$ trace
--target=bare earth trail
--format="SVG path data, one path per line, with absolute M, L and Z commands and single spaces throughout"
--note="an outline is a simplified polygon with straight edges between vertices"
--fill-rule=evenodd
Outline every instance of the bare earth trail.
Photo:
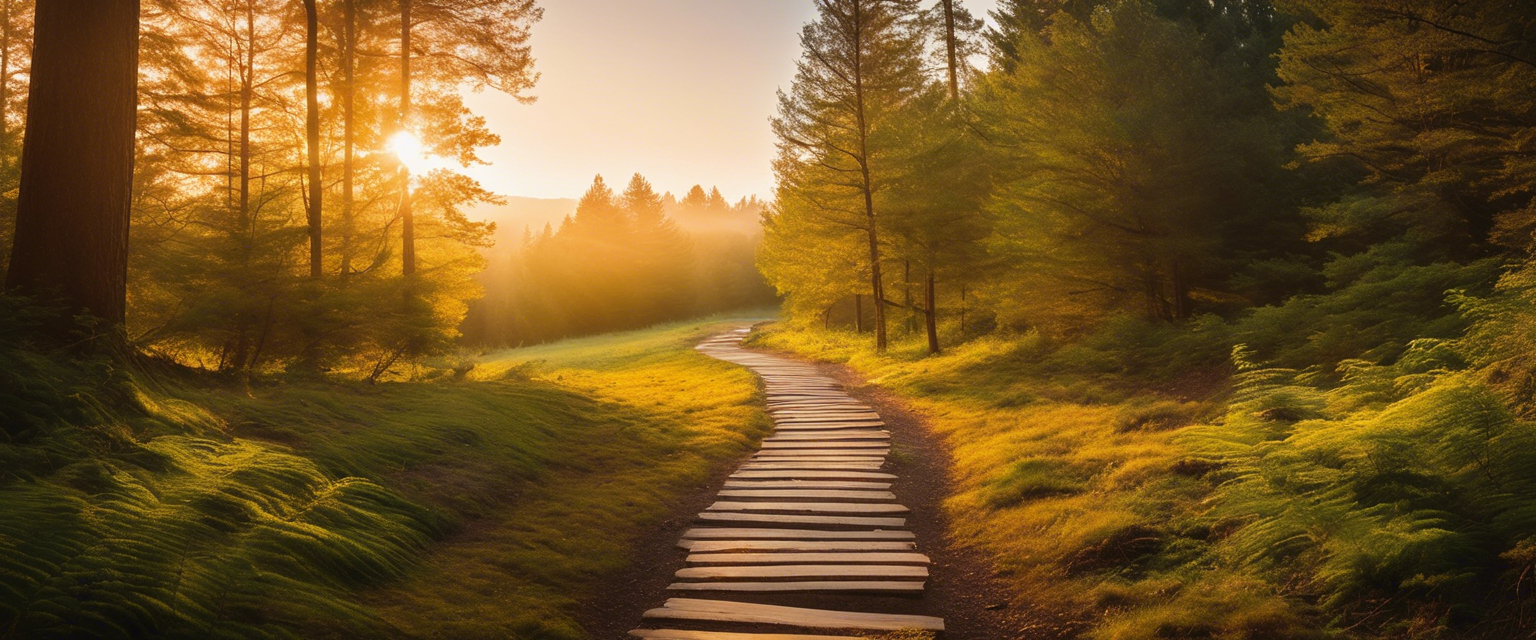
M 776 429 L 740 467 L 682 505 L 687 510 L 642 539 L 634 568 L 616 577 L 611 589 L 587 604 L 587 628 L 599 638 L 637 637 L 658 640 L 825 640 L 866 637 L 897 630 L 921 629 L 951 640 L 1004 640 L 1055 635 L 1026 623 L 1027 613 L 1013 609 L 982 554 L 950 544 L 940 502 L 948 492 L 949 458 L 929 432 L 887 397 L 856 399 L 845 390 L 846 371 L 739 347 L 749 329 L 741 328 L 705 341 L 699 351 L 749 368 L 762 377 Z

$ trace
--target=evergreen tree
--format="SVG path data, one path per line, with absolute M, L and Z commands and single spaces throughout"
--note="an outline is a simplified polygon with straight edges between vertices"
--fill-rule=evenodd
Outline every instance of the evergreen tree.
M 778 115 L 772 124 L 779 141 L 779 153 L 774 166 L 778 182 L 779 215 L 806 216 L 808 225 L 787 222 L 770 227 L 766 242 L 810 245 L 853 228 L 861 231 L 869 294 L 874 304 L 877 349 L 884 351 L 887 341 L 885 287 L 883 275 L 880 209 L 893 177 L 901 172 L 901 141 L 892 123 L 910 106 L 925 84 L 923 62 L 926 46 L 918 4 L 910 0 L 822 0 L 817 3 L 818 17 L 802 30 L 801 43 L 804 50 L 791 91 L 780 95 Z M 774 234 L 793 229 L 808 229 L 808 233 L 791 238 Z M 791 281 L 779 277 L 776 282 L 794 287 Z M 766 255 L 784 255 L 777 247 Z

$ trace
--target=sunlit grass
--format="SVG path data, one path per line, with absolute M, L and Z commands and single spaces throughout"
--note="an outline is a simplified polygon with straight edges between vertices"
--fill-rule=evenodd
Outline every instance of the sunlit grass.
M 633 537 L 668 512 L 676 496 L 693 488 L 768 429 L 751 374 L 693 351 L 696 341 L 741 319 L 713 319 L 488 355 L 466 378 L 379 384 L 264 378 L 236 385 L 191 378 L 140 375 L 128 382 L 134 406 L 66 416 L 33 442 L 0 445 L 8 473 L 0 483 L 0 620 L 22 632 L 78 636 L 303 637 L 584 638 L 571 616 L 578 601 L 600 588 L 602 575 L 625 564 Z

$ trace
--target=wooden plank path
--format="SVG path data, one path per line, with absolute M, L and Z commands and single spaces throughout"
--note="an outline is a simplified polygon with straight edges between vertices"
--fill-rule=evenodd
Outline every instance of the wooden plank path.
M 943 632 L 945 623 L 938 617 L 866 611 L 846 611 L 769 604 L 776 599 L 825 594 L 870 598 L 870 609 L 891 609 L 889 597 L 921 598 L 932 559 L 920 552 L 916 536 L 906 528 L 908 511 L 891 489 L 896 476 L 886 470 L 891 437 L 877 411 L 847 395 L 840 384 L 810 365 L 745 350 L 739 344 L 750 330 L 743 328 L 710 338 L 697 347 L 704 354 L 751 369 L 763 379 L 768 409 L 777 427 L 758 452 L 729 477 L 714 503 L 699 515 L 677 546 L 688 554 L 663 605 L 645 612 L 642 626 L 629 635 L 650 640 L 850 640 L 877 632 L 910 629 Z

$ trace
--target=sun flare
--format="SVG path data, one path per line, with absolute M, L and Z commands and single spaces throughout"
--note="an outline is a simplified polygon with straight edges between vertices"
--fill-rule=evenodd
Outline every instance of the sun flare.
M 400 131 L 389 138 L 387 145 L 388 150 L 414 175 L 421 175 L 432 168 L 432 158 L 420 138 L 410 131 Z

